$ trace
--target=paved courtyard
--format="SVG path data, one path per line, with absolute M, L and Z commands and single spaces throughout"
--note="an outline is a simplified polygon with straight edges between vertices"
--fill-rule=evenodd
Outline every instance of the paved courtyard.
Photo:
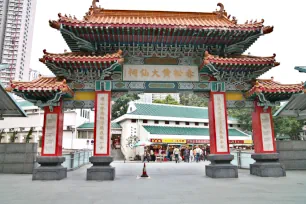
M 60 181 L 37 181 L 33 182 L 30 175 L 6 175 L 0 174 L 0 204 L 72 204 L 105 204 L 175 204 L 196 204 L 211 203 L 209 204 L 222 203 L 226 204 L 233 203 L 238 204 L 242 203 L 284 204 L 306 204 L 306 171 L 288 171 L 286 178 L 261 178 L 249 175 L 249 170 L 239 170 L 239 179 L 212 179 L 205 176 L 205 163 L 193 163 L 189 164 L 183 163 L 149 163 L 147 166 L 147 171 L 151 179 L 136 179 L 137 175 L 140 175 L 142 170 L 142 163 L 112 163 L 116 168 L 116 172 L 117 176 L 115 181 L 107 182 L 85 181 L 86 170 L 90 165 L 69 173 L 67 179 Z

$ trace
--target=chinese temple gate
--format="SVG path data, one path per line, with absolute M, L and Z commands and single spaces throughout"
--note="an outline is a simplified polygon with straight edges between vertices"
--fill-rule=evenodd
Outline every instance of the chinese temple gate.
M 304 92 L 303 84 L 285 85 L 276 82 L 272 79 L 264 80 L 256 79 L 270 69 L 279 65 L 274 55 L 267 57 L 256 57 L 243 54 L 258 38 L 273 31 L 273 27 L 264 26 L 264 20 L 239 24 L 236 18 L 229 16 L 220 2 L 218 10 L 211 13 L 121 10 L 109 10 L 101 8 L 96 5 L 97 0 L 92 0 L 92 6 L 81 21 L 69 15 L 58 14 L 59 20 L 49 21 L 50 26 L 60 32 L 72 52 L 57 54 L 44 51 L 41 60 L 57 77 L 41 77 L 31 82 L 14 82 L 6 89 L 45 109 L 45 118 L 43 135 L 42 156 L 37 161 L 42 165 L 34 171 L 33 179 L 64 179 L 67 173 L 60 165 L 63 161 L 62 155 L 63 109 L 95 108 L 94 155 L 90 160 L 94 165 L 87 172 L 87 180 L 114 180 L 116 171 L 109 165 L 112 161 L 110 154 L 110 132 L 111 98 L 116 98 L 128 92 L 193 92 L 203 97 L 209 98 L 210 139 L 211 145 L 210 165 L 206 167 L 206 175 L 210 177 L 238 177 L 237 167 L 230 164 L 233 157 L 229 151 L 227 116 L 227 108 L 253 108 L 253 122 L 255 153 L 252 157 L 257 161 L 251 167 L 251 174 L 262 176 L 285 176 L 285 171 L 278 161 L 278 154 L 276 153 L 271 106 L 277 105 L 280 101 L 289 99 L 293 94 Z M 46 175 L 43 169 L 51 164 L 54 166 L 54 175 Z

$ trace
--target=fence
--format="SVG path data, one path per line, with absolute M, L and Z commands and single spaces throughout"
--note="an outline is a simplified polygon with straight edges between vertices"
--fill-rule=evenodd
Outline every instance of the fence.
M 234 159 L 231 163 L 234 165 L 238 166 L 238 168 L 243 169 L 248 169 L 250 168 L 250 164 L 252 164 L 256 161 L 252 159 L 251 156 L 254 153 L 252 152 L 246 152 L 236 151 L 238 152 L 233 152 L 230 154 L 234 155 Z
M 68 169 L 68 171 L 74 170 L 83 166 L 87 164 L 89 164 L 89 159 L 93 154 L 92 150 L 85 150 L 81 151 L 78 151 L 72 152 L 69 154 L 63 154 L 63 157 L 65 157 L 65 161 L 62 165 Z

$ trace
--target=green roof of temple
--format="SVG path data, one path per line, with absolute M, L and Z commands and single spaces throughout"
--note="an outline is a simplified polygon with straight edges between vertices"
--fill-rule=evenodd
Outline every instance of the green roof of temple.
M 170 117 L 187 118 L 204 119 L 208 119 L 208 111 L 207 107 L 201 107 L 187 106 L 175 105 L 161 104 L 157 104 L 151 103 L 153 104 L 139 103 L 135 103 L 136 109 L 136 110 L 127 114 L 138 115 L 146 115 L 151 116 Z M 235 120 L 237 119 L 233 118 L 230 117 L 227 119 L 231 120 Z
M 94 129 L 94 123 L 84 123 L 77 128 L 79 129 Z M 111 128 L 115 128 L 113 129 L 117 128 L 120 129 L 122 128 L 118 123 L 112 122 L 111 124 Z
M 176 127 L 158 126 L 143 126 L 150 134 L 159 135 L 184 135 L 203 136 L 209 136 L 209 128 L 194 128 L 180 127 Z M 229 136 L 248 136 L 248 135 L 234 128 L 229 128 Z

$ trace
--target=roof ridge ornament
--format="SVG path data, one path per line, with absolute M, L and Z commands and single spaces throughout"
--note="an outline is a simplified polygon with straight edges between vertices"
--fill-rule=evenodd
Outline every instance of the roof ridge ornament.
M 93 0 L 92 3 L 92 8 L 95 9 L 99 8 L 96 3 L 100 2 L 98 1 L 100 0 Z
M 217 5 L 217 6 L 221 8 L 219 10 L 215 9 L 217 10 L 213 13 L 216 13 L 218 17 L 219 18 L 223 18 L 221 17 L 226 16 L 227 18 L 227 13 L 224 8 L 224 5 L 223 4 L 219 2 Z

